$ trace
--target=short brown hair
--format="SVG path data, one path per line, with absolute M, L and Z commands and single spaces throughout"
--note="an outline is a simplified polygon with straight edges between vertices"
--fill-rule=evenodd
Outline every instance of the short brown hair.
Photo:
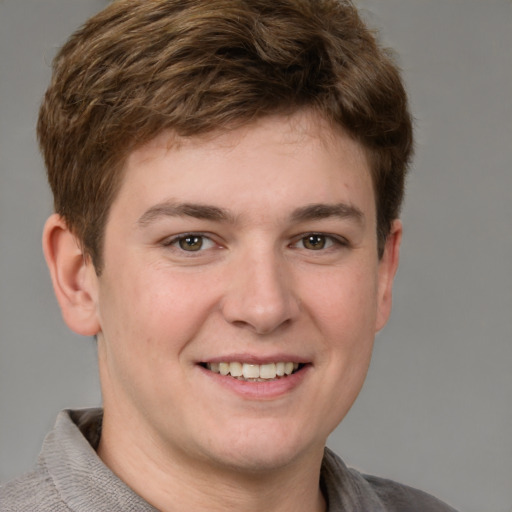
M 249 123 L 262 116 L 311 108 L 358 140 L 368 152 L 376 198 L 379 251 L 381 255 L 393 219 L 398 217 L 403 195 L 405 175 L 412 149 L 412 129 L 406 96 L 399 72 L 388 53 L 379 46 L 350 1 L 336 0 L 117 0 L 92 18 L 69 39 L 54 59 L 52 80 L 41 106 L 38 124 L 38 135 L 55 201 L 55 208 L 81 242 L 99 273 L 101 266 L 103 234 L 110 206 L 120 186 L 124 161 L 129 153 L 165 130 L 171 130 L 179 136 L 192 136 Z

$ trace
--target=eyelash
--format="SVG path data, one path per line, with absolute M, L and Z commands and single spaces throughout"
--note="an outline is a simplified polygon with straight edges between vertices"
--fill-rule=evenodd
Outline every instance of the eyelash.
M 349 247 L 349 242 L 345 239 L 337 236 L 319 232 L 312 232 L 303 234 L 296 238 L 295 241 L 290 244 L 291 247 L 297 249 L 303 249 L 309 252 L 325 252 L 336 247 Z M 204 242 L 208 240 L 210 244 L 215 245 L 216 243 L 211 237 L 203 233 L 192 232 L 178 235 L 166 240 L 161 244 L 165 247 L 172 247 L 182 253 L 188 253 L 190 257 L 195 253 L 199 253 L 214 247 L 203 248 Z M 312 249 L 305 247 L 298 247 L 298 244 L 302 242 L 303 244 L 315 237 L 323 238 L 323 240 L 328 246 L 323 246 L 317 249 Z M 200 239 L 201 243 L 198 249 L 189 251 L 180 246 L 180 242 L 183 242 L 190 238 Z
M 214 240 L 209 236 L 203 233 L 192 232 L 188 233 L 181 234 L 165 240 L 162 244 L 165 247 L 173 247 L 177 250 L 184 253 L 198 253 L 203 251 L 201 250 L 205 240 L 209 241 L 211 244 L 215 244 Z M 198 250 L 194 250 L 188 251 L 179 246 L 180 242 L 190 239 L 194 238 L 201 239 L 201 244 Z
M 328 245 L 327 247 L 322 247 L 318 249 L 309 249 L 306 247 L 301 247 L 307 251 L 316 252 L 323 252 L 327 251 L 336 247 L 349 247 L 349 242 L 344 238 L 337 236 L 320 232 L 313 232 L 304 234 L 299 237 L 296 240 L 291 246 L 295 246 L 301 242 L 304 243 L 309 239 L 310 242 L 313 237 L 323 238 Z

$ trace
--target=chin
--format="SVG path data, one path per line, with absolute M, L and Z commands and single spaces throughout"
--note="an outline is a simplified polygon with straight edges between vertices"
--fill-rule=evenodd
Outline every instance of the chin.
M 216 465 L 241 474 L 245 473 L 253 475 L 260 474 L 267 474 L 270 472 L 282 470 L 291 465 L 298 458 L 298 454 L 292 450 L 279 450 L 273 451 L 269 448 L 265 453 L 260 449 L 248 449 L 246 450 L 226 453 L 225 451 L 213 457 Z
M 216 460 L 216 464 L 241 472 L 256 473 L 274 471 L 286 468 L 302 457 L 317 452 L 322 454 L 325 441 L 308 439 L 297 429 L 287 429 L 285 422 L 274 424 L 270 423 L 257 426 L 253 425 L 245 429 L 241 425 L 224 438 L 214 441 L 215 445 L 210 445 L 210 457 Z

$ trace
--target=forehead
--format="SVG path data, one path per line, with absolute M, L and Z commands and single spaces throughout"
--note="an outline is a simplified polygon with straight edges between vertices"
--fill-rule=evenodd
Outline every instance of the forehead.
M 303 109 L 287 115 L 265 116 L 250 123 L 245 123 L 232 128 L 226 127 L 222 129 L 210 131 L 204 134 L 182 137 L 169 130 L 164 131 L 148 142 L 128 154 L 125 167 L 136 167 L 140 165 L 147 165 L 154 157 L 162 157 L 165 152 L 172 151 L 189 150 L 198 152 L 213 151 L 229 152 L 244 142 L 250 141 L 257 146 L 259 142 L 263 147 L 271 141 L 280 146 L 282 153 L 289 151 L 295 152 L 294 146 L 298 143 L 305 142 L 310 145 L 316 145 L 328 151 L 336 146 L 342 148 L 348 145 L 352 146 L 351 151 L 344 154 L 344 160 L 353 156 L 364 159 L 369 166 L 366 149 L 345 131 L 342 127 L 329 122 L 321 114 L 309 109 Z
M 131 153 L 126 161 L 120 195 L 136 203 L 145 198 L 148 203 L 169 200 L 174 200 L 213 204 L 218 200 L 232 207 L 248 210 L 251 205 L 273 205 L 279 200 L 284 204 L 296 202 L 295 208 L 310 203 L 335 203 L 340 199 L 347 203 L 355 192 L 374 203 L 368 160 L 364 148 L 342 130 L 331 125 L 320 116 L 310 112 L 299 112 L 292 115 L 267 117 L 235 129 L 184 138 L 166 131 Z

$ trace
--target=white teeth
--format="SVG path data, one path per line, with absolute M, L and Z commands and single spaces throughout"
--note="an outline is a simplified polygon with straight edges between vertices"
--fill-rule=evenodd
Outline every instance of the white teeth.
M 259 365 L 250 364 L 244 363 L 243 366 L 243 374 L 244 378 L 248 379 L 249 378 L 259 378 L 260 376 L 260 369 Z
M 273 362 L 269 364 L 265 364 L 260 366 L 260 378 L 267 379 L 274 379 L 276 376 L 276 366 Z
M 241 363 L 237 362 L 233 362 L 229 363 L 230 371 L 231 376 L 235 377 L 239 377 L 243 375 L 243 367 Z
M 277 377 L 282 377 L 290 375 L 299 368 L 299 363 L 289 362 L 283 362 L 269 363 L 261 365 L 237 362 L 223 362 L 219 363 L 207 363 L 206 367 L 214 373 L 219 373 L 224 376 L 230 375 L 233 377 L 248 380 L 271 380 Z

